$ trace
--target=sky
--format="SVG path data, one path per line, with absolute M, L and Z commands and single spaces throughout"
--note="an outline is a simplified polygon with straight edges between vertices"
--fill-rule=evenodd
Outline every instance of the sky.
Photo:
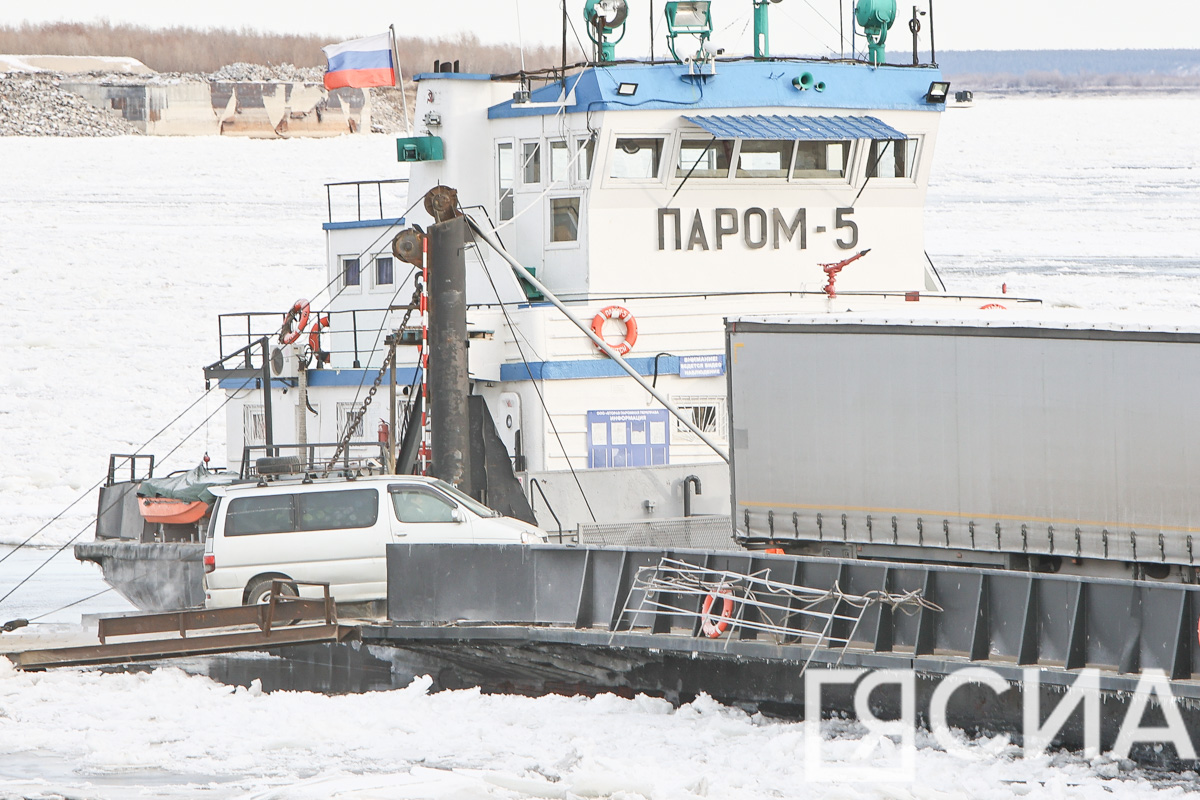
M 172 26 L 250 28 L 266 32 L 321 34 L 339 40 L 381 32 L 394 23 L 400 35 L 451 36 L 471 32 L 488 42 L 558 43 L 561 36 L 561 4 L 555 0 L 460 0 L 377 2 L 346 4 L 298 4 L 291 0 L 209 0 L 197 3 L 168 2 L 164 0 L 57 0 L 51 3 L 0 3 L 0 25 L 55 21 L 131 23 L 152 27 Z M 1151 0 L 1135 7 L 1117 0 L 1094 0 L 1086 4 L 1033 0 L 1010 0 L 1004 3 L 981 3 L 976 0 L 935 0 L 936 44 L 938 50 L 1196 48 L 1195 23 L 1200 17 L 1193 0 Z M 772 52 L 829 55 L 840 50 L 839 9 L 845 9 L 848 20 L 852 0 L 784 0 L 771 6 Z M 751 0 L 713 0 L 714 44 L 732 54 L 751 49 L 750 17 Z M 643 56 L 648 50 L 649 19 L 652 7 L 657 25 L 661 22 L 664 0 L 629 0 L 631 24 L 617 55 Z M 901 19 L 892 30 L 892 49 L 911 48 L 906 22 L 914 4 L 899 0 Z M 583 37 L 582 14 L 584 0 L 567 0 L 568 13 Z M 655 45 L 656 52 L 664 51 L 661 35 Z M 923 10 L 932 0 L 917 0 Z

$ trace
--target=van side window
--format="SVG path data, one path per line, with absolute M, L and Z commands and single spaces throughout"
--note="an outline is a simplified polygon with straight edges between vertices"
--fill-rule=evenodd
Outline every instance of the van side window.
M 310 492 L 296 495 L 298 516 L 298 530 L 304 531 L 344 529 L 370 527 L 376 523 L 378 515 L 378 492 L 373 489 L 362 489 L 325 492 Z
M 453 512 L 454 506 L 448 501 L 431 493 L 418 490 L 399 489 L 390 491 L 397 519 L 402 522 L 409 523 L 436 522 L 454 522 Z
M 271 495 L 255 497 L 251 496 L 230 499 L 226 519 L 225 534 L 229 536 L 286 532 L 294 530 L 294 504 L 292 495 Z

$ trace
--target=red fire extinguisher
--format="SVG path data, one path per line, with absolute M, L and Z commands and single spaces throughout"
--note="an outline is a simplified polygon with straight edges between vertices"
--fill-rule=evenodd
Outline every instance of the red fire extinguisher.
M 390 434 L 390 427 L 388 421 L 381 420 L 378 427 L 378 441 L 382 444 L 386 444 L 389 442 Z

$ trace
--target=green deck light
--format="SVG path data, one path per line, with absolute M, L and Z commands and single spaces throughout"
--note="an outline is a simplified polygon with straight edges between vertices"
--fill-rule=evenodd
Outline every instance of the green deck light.
M 625 22 L 628 15 L 628 8 L 626 0 L 588 0 L 582 12 L 587 23 L 587 33 L 595 48 L 595 59 L 603 63 L 615 61 L 615 45 L 621 41 L 625 34 Z M 608 39 L 620 27 L 620 34 L 613 42 Z
M 668 32 L 667 37 L 668 48 L 677 63 L 682 63 L 683 59 L 678 56 L 675 49 L 675 37 L 684 34 L 697 36 L 699 40 L 698 57 L 705 49 L 705 44 L 713 31 L 709 0 L 679 0 L 675 2 L 667 2 L 665 6 L 665 15 Z
M 886 60 L 885 45 L 888 31 L 895 21 L 897 14 L 896 0 L 859 0 L 855 8 L 855 19 L 862 28 L 868 42 L 869 62 L 878 65 Z

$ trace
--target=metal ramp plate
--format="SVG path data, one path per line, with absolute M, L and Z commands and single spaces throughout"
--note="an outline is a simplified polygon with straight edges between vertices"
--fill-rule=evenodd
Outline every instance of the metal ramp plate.
M 283 582 L 276 581 L 269 602 L 259 605 L 217 609 L 201 609 L 100 619 L 98 629 L 99 644 L 29 650 L 6 654 L 20 670 L 39 670 L 54 667 L 112 664 L 277 647 L 298 644 L 342 641 L 357 628 L 338 624 L 335 606 L 324 583 L 324 598 L 300 598 L 282 593 Z

